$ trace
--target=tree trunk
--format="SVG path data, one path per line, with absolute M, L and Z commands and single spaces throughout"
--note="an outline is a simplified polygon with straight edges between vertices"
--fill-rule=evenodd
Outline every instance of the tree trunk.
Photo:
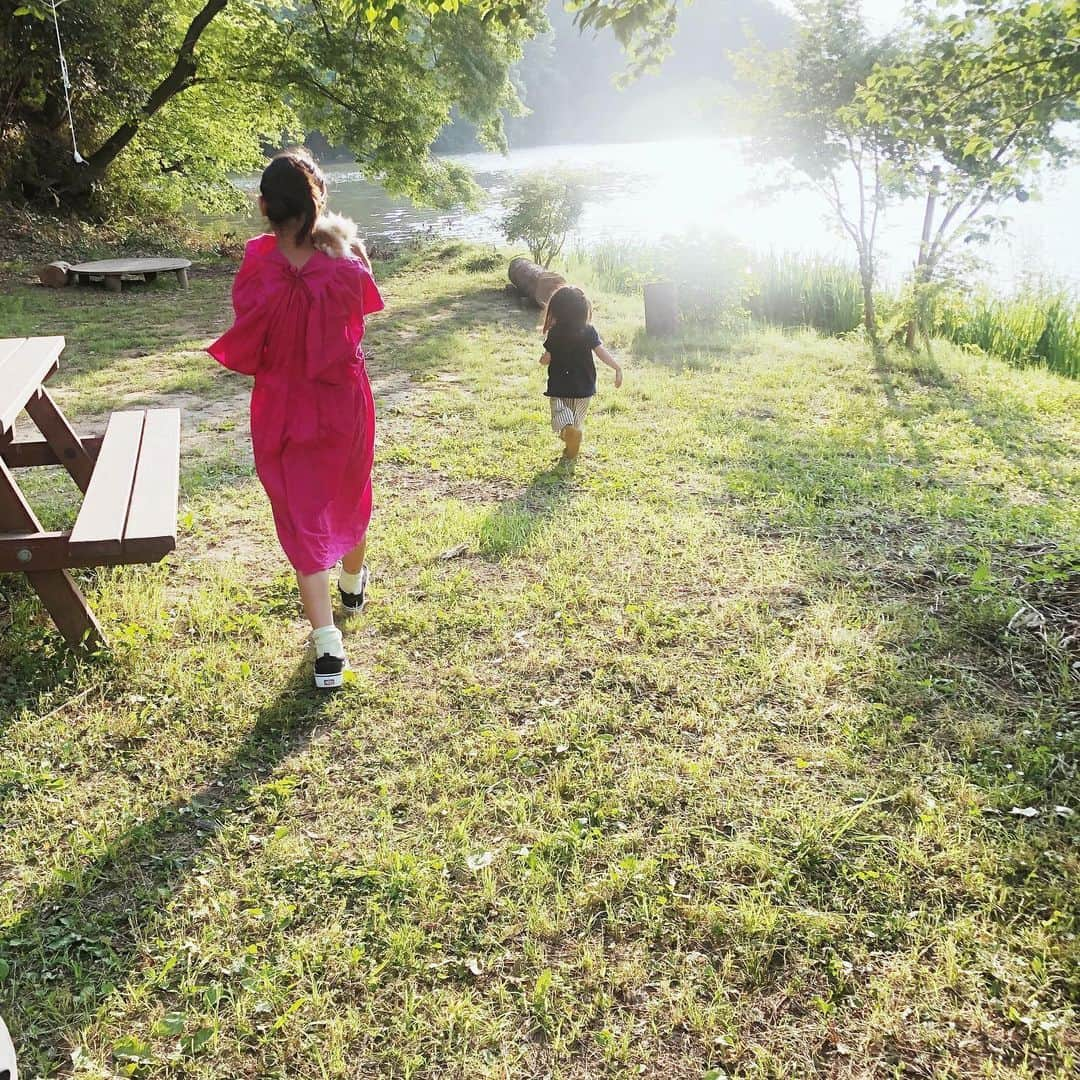
M 152 117 L 170 100 L 192 84 L 197 68 L 195 49 L 202 34 L 213 20 L 227 5 L 230 0 L 208 0 L 191 22 L 179 49 L 172 69 L 151 92 L 136 118 L 125 122 L 95 151 L 86 159 L 88 164 L 75 173 L 71 182 L 65 189 L 65 194 L 76 196 L 86 193 L 105 173 L 111 164 L 136 136 L 144 122 Z
M 921 289 L 928 279 L 927 271 L 930 241 L 936 201 L 941 174 L 940 167 L 936 166 L 932 170 L 926 203 L 920 244 L 914 276 L 915 293 L 914 300 L 916 307 L 907 325 L 905 339 L 905 347 L 910 350 L 914 349 L 919 320 L 919 305 L 921 301 Z
M 676 286 L 673 282 L 662 282 L 645 283 L 643 290 L 645 311 L 646 333 L 650 336 L 670 336 L 676 333 L 678 326 L 678 298 Z
M 870 257 L 860 252 L 859 265 L 860 277 L 862 285 L 864 309 L 864 326 L 871 343 L 876 346 L 878 341 L 877 332 L 876 313 L 873 293 L 874 279 L 873 266 Z

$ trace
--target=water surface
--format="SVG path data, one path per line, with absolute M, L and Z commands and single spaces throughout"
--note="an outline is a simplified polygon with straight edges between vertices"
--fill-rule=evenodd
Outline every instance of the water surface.
M 487 197 L 482 209 L 439 212 L 391 196 L 347 165 L 328 168 L 332 207 L 356 219 L 367 236 L 400 239 L 421 231 L 481 242 L 504 243 L 499 230 L 503 199 L 514 178 L 523 173 L 563 168 L 578 172 L 587 186 L 587 204 L 573 241 L 588 246 L 610 240 L 646 243 L 667 235 L 725 234 L 753 249 L 813 253 L 853 260 L 852 241 L 830 220 L 820 195 L 793 187 L 778 172 L 752 164 L 740 140 L 715 138 L 600 145 L 561 145 L 514 149 L 506 156 L 481 152 L 448 158 L 468 166 Z M 988 265 L 985 276 L 1007 288 L 1026 276 L 1041 276 L 1080 287 L 1080 167 L 1047 180 L 1041 199 L 1008 206 L 1009 232 L 976 249 Z M 884 217 L 880 242 L 882 275 L 896 281 L 914 260 L 923 207 L 914 201 L 890 209 Z M 258 228 L 254 213 L 240 224 L 246 229 Z M 254 179 L 241 184 L 253 190 Z

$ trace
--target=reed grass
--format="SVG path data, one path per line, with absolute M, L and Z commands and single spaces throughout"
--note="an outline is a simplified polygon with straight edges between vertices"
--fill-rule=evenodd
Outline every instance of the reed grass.
M 789 253 L 752 254 L 729 238 L 709 236 L 669 239 L 652 244 L 612 241 L 586 249 L 580 247 L 568 261 L 566 271 L 593 289 L 624 295 L 637 295 L 645 282 L 663 277 L 677 284 L 685 320 L 713 325 L 742 325 L 750 321 L 788 328 L 809 327 L 831 337 L 856 331 L 862 323 L 862 294 L 857 270 L 841 261 Z M 938 297 L 931 314 L 930 335 L 1001 358 L 1020 367 L 1040 364 L 1060 374 L 1080 379 L 1080 304 L 1066 289 L 1047 286 L 1029 286 L 1012 297 L 997 296 L 986 289 L 974 293 L 950 292 Z M 879 313 L 893 307 L 902 319 L 902 298 L 883 294 L 879 299 Z
M 1041 364 L 1054 371 L 1075 378 L 1080 377 L 1080 306 L 1065 290 L 1030 288 L 1012 297 L 997 297 L 985 290 L 965 296 L 954 293 L 940 299 L 934 309 L 931 328 L 932 334 L 966 347 L 975 347 L 1018 366 Z
M 652 245 L 613 241 L 588 249 L 579 249 L 568 263 L 568 271 L 581 277 L 583 272 L 602 290 L 625 294 L 636 294 L 645 282 L 662 277 L 678 284 L 684 317 L 696 322 L 730 321 L 733 314 L 744 314 L 762 323 L 791 328 L 809 326 L 830 337 L 856 330 L 862 319 L 861 289 L 857 273 L 845 264 L 815 257 L 786 254 L 752 255 L 746 248 L 728 238 L 712 236 L 701 238 L 685 237 Z
M 809 326 L 827 335 L 834 336 L 850 332 L 858 327 L 862 320 L 861 288 L 858 273 L 844 264 L 819 258 L 788 254 L 772 254 L 758 258 L 753 265 L 753 280 L 757 289 L 749 298 L 749 307 L 754 317 L 763 322 L 786 327 Z

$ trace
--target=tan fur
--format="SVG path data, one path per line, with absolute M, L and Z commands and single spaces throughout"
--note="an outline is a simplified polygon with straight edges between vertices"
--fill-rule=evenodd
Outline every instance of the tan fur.
M 312 231 L 312 241 L 315 247 L 331 257 L 340 258 L 351 255 L 359 259 L 370 269 L 370 263 L 364 243 L 357 234 L 357 226 L 352 220 L 335 213 L 325 213 L 318 218 Z

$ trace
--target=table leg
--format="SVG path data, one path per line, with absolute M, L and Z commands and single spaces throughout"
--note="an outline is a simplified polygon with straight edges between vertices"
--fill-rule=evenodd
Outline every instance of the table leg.
M 24 408 L 48 443 L 50 447 L 83 493 L 87 491 L 94 466 L 93 460 L 47 390 L 43 386 Z
M 104 276 L 104 284 L 107 291 L 118 293 L 122 291 L 122 281 L 119 275 L 112 274 Z
M 91 646 L 104 643 L 104 636 L 98 623 L 76 583 L 66 570 L 32 572 L 26 575 L 63 636 L 72 646 L 84 643 Z M 41 531 L 41 524 L 19 490 L 10 471 L 0 458 L 0 531 Z
M 34 572 L 26 575 L 61 634 L 69 645 L 93 648 L 106 644 L 104 633 L 76 582 L 66 570 Z
M 188 288 L 188 273 L 187 269 L 179 269 L 175 271 L 177 279 L 182 288 Z

